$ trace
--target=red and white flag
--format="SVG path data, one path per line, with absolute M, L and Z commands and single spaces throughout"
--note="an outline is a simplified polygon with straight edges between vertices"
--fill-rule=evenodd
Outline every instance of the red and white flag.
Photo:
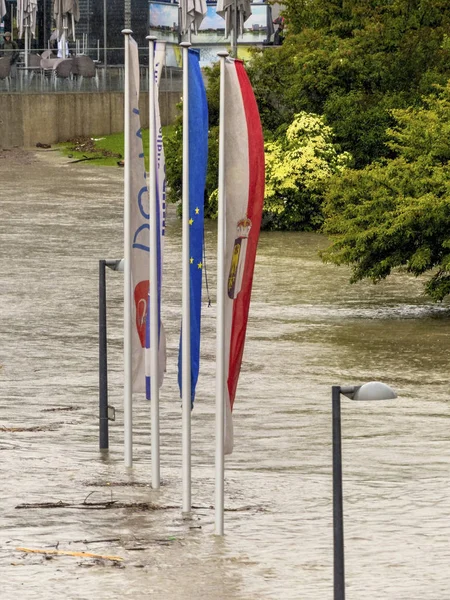
M 224 449 L 225 453 L 231 453 L 233 446 L 233 430 L 231 417 L 242 361 L 249 310 L 255 261 L 263 207 L 265 174 L 263 134 L 257 105 L 251 85 L 242 61 L 227 58 L 225 62 L 224 117 L 224 190 L 225 224 L 226 231 L 224 272 L 225 282 L 224 317 L 224 358 L 226 387 L 225 410 L 225 428 Z

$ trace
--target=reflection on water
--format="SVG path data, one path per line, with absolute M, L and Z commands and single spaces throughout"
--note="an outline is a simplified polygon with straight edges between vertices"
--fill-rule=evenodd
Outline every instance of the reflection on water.
M 135 398 L 135 467 L 128 471 L 123 467 L 121 391 L 122 282 L 120 273 L 107 272 L 110 402 L 117 408 L 117 421 L 110 427 L 110 455 L 98 453 L 97 293 L 98 259 L 122 256 L 122 171 L 67 165 L 53 153 L 45 153 L 26 168 L 1 164 L 2 196 L 0 225 L 3 263 L 1 272 L 0 423 L 5 428 L 42 428 L 34 431 L 0 431 L 2 478 L 0 529 L 1 600 L 48 598 L 61 594 L 72 599 L 151 598 L 222 600 L 313 600 L 332 597 L 331 449 L 330 386 L 382 379 L 397 389 L 399 400 L 374 405 L 342 401 L 347 595 L 356 600 L 380 598 L 441 600 L 450 597 L 448 575 L 450 525 L 448 380 L 449 305 L 433 305 L 422 296 L 422 283 L 401 273 L 381 284 L 348 285 L 348 270 L 321 264 L 317 253 L 327 242 L 320 235 L 264 233 L 260 244 L 244 363 L 235 406 L 236 449 L 226 464 L 226 537 L 214 537 L 214 483 L 215 227 L 208 223 L 206 236 L 208 275 L 213 307 L 204 309 L 201 374 L 193 418 L 193 519 L 181 520 L 181 408 L 176 382 L 176 364 L 180 317 L 180 284 L 181 226 L 173 214 L 169 221 L 164 292 L 164 319 L 168 336 L 168 370 L 161 395 L 162 487 L 158 493 L 150 490 L 150 410 L 145 400 Z M 15 547 L 46 548 L 57 548 L 123 556 L 123 564 L 67 557 L 52 558 L 16 552 Z M 90 502 L 154 502 L 160 510 L 142 512 L 130 508 L 99 510 L 83 508 L 83 500 Z M 73 506 L 59 509 L 15 509 L 18 504 L 62 501 Z

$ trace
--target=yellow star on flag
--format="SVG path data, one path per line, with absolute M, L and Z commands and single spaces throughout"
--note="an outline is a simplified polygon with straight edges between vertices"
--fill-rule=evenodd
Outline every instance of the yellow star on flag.
M 192 257 L 190 257 L 190 264 L 193 264 L 194 262 L 194 258 Z
M 198 266 L 199 269 L 202 269 L 202 262 L 199 262 L 197 266 Z
M 198 214 L 199 214 L 200 210 L 198 207 L 195 209 L 195 213 Z
M 193 218 L 189 219 L 189 224 L 192 225 L 193 223 L 193 219 L 191 219 Z

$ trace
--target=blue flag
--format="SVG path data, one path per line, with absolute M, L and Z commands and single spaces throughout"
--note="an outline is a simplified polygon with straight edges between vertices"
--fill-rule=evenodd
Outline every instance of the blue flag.
M 204 219 L 204 200 L 208 152 L 208 112 L 206 94 L 199 63 L 199 54 L 197 50 L 189 49 L 188 53 L 189 117 L 188 121 L 189 133 L 189 193 L 190 255 L 189 259 L 190 267 L 190 309 L 191 383 L 191 402 L 194 402 L 196 386 L 199 372 L 200 350 L 201 303 L 202 293 L 203 255 Z M 180 339 L 178 366 L 178 382 L 181 394 L 182 388 L 182 344 Z

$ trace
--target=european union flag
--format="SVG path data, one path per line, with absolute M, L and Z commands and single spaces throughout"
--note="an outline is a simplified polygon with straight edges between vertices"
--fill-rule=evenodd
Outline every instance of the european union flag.
M 189 196 L 190 252 L 190 309 L 191 383 L 191 401 L 193 405 L 199 370 L 200 352 L 201 301 L 202 295 L 203 256 L 204 220 L 204 199 L 208 152 L 208 112 L 206 94 L 199 63 L 199 54 L 197 50 L 189 49 L 188 53 L 189 117 L 188 121 L 189 131 Z M 178 382 L 181 394 L 182 388 L 182 348 L 180 339 L 180 344 L 178 364 Z

